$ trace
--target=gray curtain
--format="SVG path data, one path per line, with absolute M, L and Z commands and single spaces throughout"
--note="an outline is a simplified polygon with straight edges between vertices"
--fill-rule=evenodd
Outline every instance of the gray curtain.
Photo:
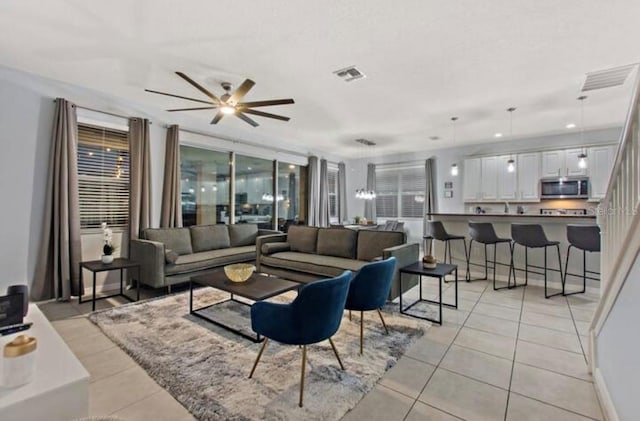
M 328 163 L 326 159 L 320 159 L 320 172 L 319 195 L 319 226 L 324 227 L 329 227 L 329 196 L 328 173 Z
M 437 210 L 436 196 L 437 198 L 436 189 L 435 162 L 434 158 L 430 158 L 425 161 L 425 181 L 426 179 L 425 187 L 425 193 L 424 210 L 425 214 L 432 213 Z
M 337 189 L 337 201 L 338 215 L 339 223 L 341 224 L 348 220 L 347 198 L 346 183 L 346 164 L 342 162 L 338 164 Z
M 320 205 L 319 201 L 320 197 L 319 192 L 319 165 L 318 158 L 314 156 L 310 156 L 308 162 L 308 226 L 319 226 L 319 215 Z
M 369 163 L 367 166 L 367 172 L 366 189 L 367 191 L 376 190 L 375 164 Z M 369 221 L 376 221 L 376 200 L 374 199 L 372 200 L 365 200 L 364 217 Z
M 166 136 L 166 144 L 164 174 L 163 191 L 162 198 L 160 224 L 161 227 L 182 227 L 180 175 L 180 158 L 179 135 L 179 126 L 173 125 L 168 128 Z
M 150 227 L 151 212 L 150 203 L 151 203 L 150 174 L 150 136 L 149 132 L 150 128 L 150 123 L 148 119 L 132 118 L 129 121 L 130 172 L 130 195 L 129 218 L 129 233 L 130 239 L 137 239 L 141 230 Z
M 54 298 L 65 300 L 79 293 L 79 263 L 81 259 L 81 248 L 77 167 L 77 119 L 75 105 L 59 97 L 55 102 L 55 113 L 49 163 L 42 241 L 40 247 L 31 292 L 32 299 L 37 301 Z

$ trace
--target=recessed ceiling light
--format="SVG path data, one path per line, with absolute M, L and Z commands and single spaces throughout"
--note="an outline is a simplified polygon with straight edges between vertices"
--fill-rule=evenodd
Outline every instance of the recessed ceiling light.
M 576 124 L 572 123 L 570 123 L 565 126 L 568 129 L 572 129 L 576 127 Z
M 439 140 L 441 138 L 438 136 L 430 136 L 429 139 L 433 141 Z
M 289 164 L 289 169 L 295 169 L 296 168 L 295 165 L 291 164 L 290 166 Z
M 500 138 L 504 135 L 503 134 L 498 132 L 499 133 L 495 133 L 494 136 L 496 138 Z
M 247 167 L 247 170 L 250 170 L 248 171 L 252 170 L 252 167 Z

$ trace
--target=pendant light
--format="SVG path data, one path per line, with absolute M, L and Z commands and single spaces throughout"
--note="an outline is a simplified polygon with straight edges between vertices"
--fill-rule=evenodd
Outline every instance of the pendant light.
M 506 110 L 509 112 L 510 116 L 510 140 L 513 140 L 513 113 L 516 109 L 515 107 L 511 107 Z M 507 171 L 510 173 L 515 172 L 515 163 L 512 154 L 507 162 Z
M 459 118 L 454 116 L 455 117 L 451 117 L 452 124 L 453 138 L 453 142 L 451 143 L 455 144 L 456 138 L 456 122 Z M 453 163 L 451 166 L 450 172 L 451 176 L 455 176 L 454 177 L 458 176 L 459 172 L 458 168 L 457 163 Z
M 355 195 L 356 199 L 369 200 L 374 200 L 377 196 L 374 190 L 368 190 L 365 188 L 360 188 L 356 190 Z M 356 141 L 362 145 L 359 149 L 359 152 L 364 150 L 362 149 L 368 146 L 372 147 L 375 146 L 375 142 L 369 140 L 362 138 L 364 139 L 356 139 Z M 368 173 L 368 169 L 365 165 L 365 173 L 369 174 Z M 361 160 L 365 155 L 363 152 Z
M 577 98 L 581 104 L 581 144 L 584 145 L 584 100 L 588 97 L 583 95 Z M 581 153 L 578 156 L 578 164 L 579 168 L 583 169 L 587 168 L 587 157 L 586 150 L 583 149 Z

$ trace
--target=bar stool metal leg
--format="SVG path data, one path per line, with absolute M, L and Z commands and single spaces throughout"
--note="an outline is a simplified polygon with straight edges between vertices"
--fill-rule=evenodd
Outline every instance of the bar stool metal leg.
M 561 259 L 560 249 L 559 245 L 556 245 L 558 260 L 560 277 L 562 288 L 560 292 L 549 295 L 547 291 L 547 270 L 548 272 L 547 263 L 547 247 L 544 247 L 545 258 L 544 261 L 544 278 L 545 298 L 549 298 L 560 295 L 563 295 L 564 287 L 564 280 L 562 268 Z
M 563 296 L 567 296 L 586 292 L 586 282 L 587 278 L 586 261 L 586 250 L 583 250 L 583 272 L 582 276 L 583 280 L 583 286 L 582 290 L 575 291 L 567 293 L 566 290 L 566 283 L 567 275 L 569 275 L 568 270 L 568 265 L 569 261 L 570 251 L 573 246 L 569 245 L 567 252 L 567 257 L 566 261 L 565 268 L 563 283 Z

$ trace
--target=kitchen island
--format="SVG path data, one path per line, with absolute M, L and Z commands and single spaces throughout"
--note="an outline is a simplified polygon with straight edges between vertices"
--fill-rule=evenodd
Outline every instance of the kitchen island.
M 449 234 L 466 236 L 468 246 L 470 238 L 468 225 L 470 221 L 492 223 L 498 236 L 505 238 L 511 238 L 511 224 L 538 224 L 542 226 L 548 239 L 554 241 L 559 241 L 563 270 L 565 264 L 568 245 L 566 230 L 567 224 L 596 225 L 596 215 L 592 212 L 586 215 L 554 215 L 503 213 L 487 213 L 483 214 L 461 213 L 432 213 L 427 215 L 427 220 L 441 221 Z M 484 276 L 484 246 L 475 242 L 471 251 L 471 262 L 477 264 L 471 266 L 472 278 L 479 278 Z M 462 268 L 466 267 L 465 256 L 462 241 L 451 241 L 452 255 L 455 263 Z M 569 268 L 569 273 L 582 274 L 582 252 L 572 250 Z M 528 255 L 529 265 L 543 266 L 544 258 L 543 249 L 530 249 Z M 587 253 L 586 270 L 599 272 L 600 262 L 600 255 L 596 253 Z M 525 260 L 524 247 L 516 245 L 514 255 L 514 260 L 516 268 L 524 268 Z M 498 245 L 497 254 L 497 261 L 509 264 L 510 256 L 509 247 L 505 245 Z M 548 248 L 548 268 L 558 268 L 557 257 L 555 248 Z M 444 251 L 444 243 L 435 240 L 433 252 L 438 259 L 442 259 Z M 553 287 L 559 287 L 560 278 L 558 272 L 548 271 L 548 279 L 553 282 Z M 498 265 L 497 278 L 506 280 L 509 267 Z M 575 285 L 582 283 L 582 279 L 569 276 L 566 281 L 575 289 Z M 516 271 L 518 283 L 524 282 L 524 272 Z M 529 273 L 529 280 L 536 279 L 542 279 L 542 275 Z M 493 246 L 488 246 L 489 259 L 493 257 Z M 492 272 L 488 271 L 491 279 Z M 592 280 L 589 284 L 594 285 Z M 534 268 L 535 271 L 542 271 Z

